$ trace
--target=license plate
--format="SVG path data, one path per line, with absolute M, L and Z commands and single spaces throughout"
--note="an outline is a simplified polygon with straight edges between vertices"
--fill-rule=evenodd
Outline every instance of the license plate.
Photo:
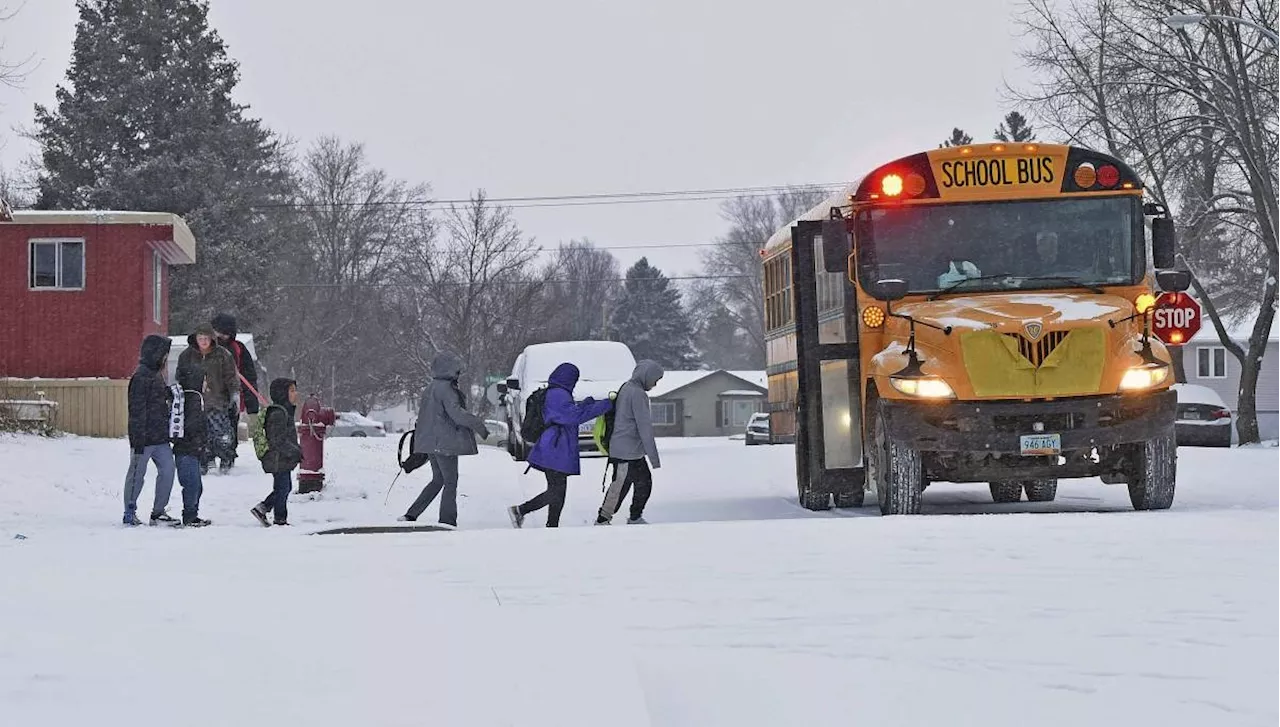
M 1189 411 L 1184 413 L 1183 418 L 1187 420 L 1200 420 L 1201 418 L 1200 413 L 1196 411 Z
M 1022 435 L 1020 439 L 1020 449 L 1022 455 L 1055 455 L 1061 452 L 1061 434 L 1044 434 Z

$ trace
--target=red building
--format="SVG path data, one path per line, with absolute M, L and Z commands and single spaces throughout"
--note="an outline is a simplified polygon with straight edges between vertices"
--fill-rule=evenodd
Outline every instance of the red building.
M 0 341 L 0 376 L 12 388 L 15 380 L 128 379 L 136 366 L 140 341 L 148 334 L 168 335 L 168 266 L 194 263 L 197 243 L 182 218 L 166 213 L 95 211 L 0 211 Z M 60 423 L 72 421 L 65 402 L 60 402 Z M 48 382 L 44 388 L 57 388 L 57 382 Z

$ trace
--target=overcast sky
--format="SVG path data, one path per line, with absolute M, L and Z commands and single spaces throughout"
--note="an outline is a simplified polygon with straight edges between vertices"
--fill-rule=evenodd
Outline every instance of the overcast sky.
M 238 98 L 275 130 L 305 144 L 326 133 L 365 143 L 371 162 L 408 181 L 430 183 L 437 198 L 463 198 L 481 186 L 493 197 L 678 190 L 833 182 L 855 179 L 880 162 L 934 147 L 957 125 L 986 141 L 1005 111 L 1001 83 L 1023 77 L 1015 55 L 1014 0 L 718 0 L 420 2 L 408 0 L 212 0 L 211 21 L 242 68 Z M 710 241 L 725 230 L 716 200 L 515 210 L 522 228 L 545 246 L 584 236 L 605 247 L 690 245 Z M 31 123 L 33 103 L 50 103 L 70 57 L 76 14 L 73 0 L 27 0 L 16 17 L 0 26 L 9 60 L 34 55 L 38 64 L 21 89 L 0 89 L 0 161 L 11 170 L 35 150 L 14 131 Z M 696 246 L 614 251 L 627 265 L 643 254 L 674 275 L 697 267 Z

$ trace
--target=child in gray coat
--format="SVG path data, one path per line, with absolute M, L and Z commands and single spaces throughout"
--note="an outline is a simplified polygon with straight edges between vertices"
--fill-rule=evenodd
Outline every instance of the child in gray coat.
M 653 430 L 648 393 L 662 377 L 665 372 L 657 362 L 645 359 L 637 363 L 631 378 L 617 392 L 613 433 L 607 445 L 610 463 L 614 469 L 614 475 L 598 513 L 596 525 L 608 525 L 629 490 L 634 488 L 628 520 L 628 524 L 644 524 L 643 513 L 652 490 L 652 474 L 645 460 L 646 456 L 653 469 L 661 468 Z
M 443 496 L 440 507 L 440 523 L 452 527 L 457 526 L 458 457 L 478 454 L 475 436 L 487 437 L 490 433 L 480 418 L 466 410 L 466 402 L 457 382 L 463 370 L 461 360 L 456 355 L 444 351 L 435 358 L 432 365 L 433 378 L 423 394 L 413 437 L 413 453 L 427 455 L 432 469 L 433 477 L 400 520 L 414 522 L 443 490 Z

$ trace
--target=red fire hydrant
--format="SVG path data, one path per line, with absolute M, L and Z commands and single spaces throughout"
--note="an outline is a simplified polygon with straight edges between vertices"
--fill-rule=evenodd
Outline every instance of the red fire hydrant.
M 323 458 L 323 448 L 327 427 L 334 425 L 336 418 L 335 411 L 331 408 L 322 406 L 316 394 L 310 394 L 303 402 L 297 427 L 302 455 L 302 460 L 298 476 L 298 492 L 302 494 L 321 491 L 324 483 Z

